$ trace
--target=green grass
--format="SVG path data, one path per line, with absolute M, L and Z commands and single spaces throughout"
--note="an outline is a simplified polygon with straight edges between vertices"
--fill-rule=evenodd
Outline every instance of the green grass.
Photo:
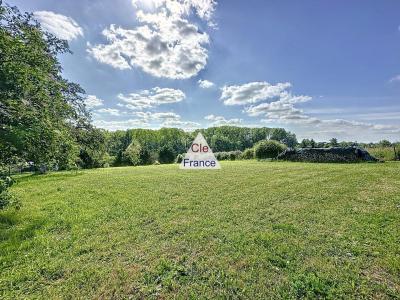
M 23 205 L 20 211 L 11 210 L 0 212 L 0 299 L 33 298 L 99 299 L 154 298 L 202 299 L 211 298 L 241 298 L 256 299 L 319 298 L 400 299 L 400 163 L 366 164 L 325 164 L 237 161 L 223 162 L 221 171 L 180 171 L 177 165 L 115 168 L 82 171 L 78 173 L 56 173 L 43 176 L 23 176 L 12 191 L 19 196 Z

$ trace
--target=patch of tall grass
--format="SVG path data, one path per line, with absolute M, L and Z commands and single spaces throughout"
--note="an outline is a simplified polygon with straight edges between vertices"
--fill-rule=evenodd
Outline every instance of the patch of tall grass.
M 396 148 L 396 154 L 393 147 L 374 147 L 372 148 L 367 148 L 366 150 L 373 156 L 378 159 L 385 161 L 392 161 L 396 160 L 396 155 L 398 160 L 399 156 L 399 149 Z

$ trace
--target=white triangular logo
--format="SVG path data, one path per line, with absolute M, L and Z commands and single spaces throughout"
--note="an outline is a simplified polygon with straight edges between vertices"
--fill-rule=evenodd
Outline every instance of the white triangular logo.
M 214 155 L 212 151 L 207 142 L 201 133 L 199 132 L 197 136 L 188 150 L 180 165 L 180 169 L 220 169 L 221 167 L 218 161 Z

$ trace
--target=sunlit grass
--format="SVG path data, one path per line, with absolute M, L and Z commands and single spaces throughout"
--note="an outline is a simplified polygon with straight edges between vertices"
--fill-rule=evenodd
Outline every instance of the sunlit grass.
M 13 190 L 21 199 L 23 206 L 19 212 L 11 210 L 0 213 L 0 299 L 29 298 L 184 298 L 299 298 L 303 297 L 340 298 L 395 298 L 400 296 L 400 163 L 368 164 L 320 164 L 237 161 L 222 163 L 222 169 L 217 171 L 199 171 L 179 170 L 177 165 L 115 168 L 49 174 L 44 176 L 27 176 L 20 178 Z

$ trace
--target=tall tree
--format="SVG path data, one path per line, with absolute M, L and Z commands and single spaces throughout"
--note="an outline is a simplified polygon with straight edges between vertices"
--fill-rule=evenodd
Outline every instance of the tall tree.
M 83 99 L 84 90 L 78 85 L 70 82 L 61 76 L 61 66 L 56 55 L 70 52 L 67 41 L 61 40 L 49 33 L 44 31 L 30 13 L 22 13 L 15 7 L 5 5 L 0 1 L 0 163 L 10 163 L 17 158 L 32 161 L 37 165 L 46 164 L 51 162 L 65 164 L 76 156 L 77 152 L 72 129 L 78 127 L 87 126 L 89 117 L 86 111 Z

